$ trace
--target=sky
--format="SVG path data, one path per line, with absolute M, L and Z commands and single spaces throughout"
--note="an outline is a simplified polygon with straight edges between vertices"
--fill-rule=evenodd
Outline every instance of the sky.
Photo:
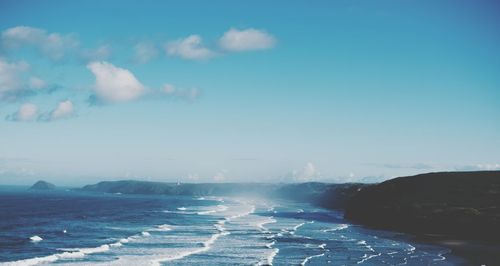
M 0 1 L 0 184 L 29 184 L 41 178 L 62 185 L 82 185 L 104 180 L 132 179 L 183 182 L 374 182 L 403 175 L 439 171 L 500 169 L 500 4 L 495 1 L 359 1 L 353 0 L 311 1 L 43 1 Z

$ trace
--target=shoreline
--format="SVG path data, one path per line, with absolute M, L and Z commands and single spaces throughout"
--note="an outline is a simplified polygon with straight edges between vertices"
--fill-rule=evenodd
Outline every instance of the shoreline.
M 474 240 L 460 239 L 437 235 L 414 235 L 414 239 L 419 242 L 442 246 L 450 249 L 450 253 L 455 256 L 462 258 L 467 261 L 463 263 L 470 265 L 470 264 L 479 265 L 496 265 L 500 260 L 500 243 L 491 242 Z M 410 234 L 409 232 L 404 234 Z

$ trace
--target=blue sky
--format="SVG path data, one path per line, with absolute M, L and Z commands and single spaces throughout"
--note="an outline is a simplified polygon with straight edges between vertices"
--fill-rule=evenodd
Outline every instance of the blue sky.
M 493 1 L 143 1 L 139 4 L 126 1 L 1 1 L 0 9 L 0 184 L 28 184 L 40 178 L 67 185 L 126 178 L 173 181 L 205 182 L 236 181 L 370 181 L 423 172 L 450 170 L 500 170 L 500 5 Z

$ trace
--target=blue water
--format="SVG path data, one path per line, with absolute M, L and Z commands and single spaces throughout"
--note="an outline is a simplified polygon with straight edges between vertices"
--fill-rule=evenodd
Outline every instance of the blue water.
M 0 188 L 0 265 L 204 265 L 352 265 L 356 264 L 375 265 L 383 264 L 388 265 L 454 265 L 460 260 L 450 255 L 448 250 L 442 247 L 414 243 L 408 239 L 388 232 L 371 230 L 351 224 L 342 219 L 341 213 L 292 202 L 257 199 L 225 198 L 208 197 L 204 198 L 187 197 L 105 194 L 96 194 L 70 191 L 30 192 L 25 189 Z

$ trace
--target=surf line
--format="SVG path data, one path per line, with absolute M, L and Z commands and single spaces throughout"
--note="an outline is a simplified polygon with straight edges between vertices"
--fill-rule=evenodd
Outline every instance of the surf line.
M 159 266 L 165 262 L 177 260 L 184 258 L 188 256 L 208 251 L 215 242 L 219 237 L 231 234 L 224 228 L 224 224 L 234 219 L 240 218 L 251 214 L 255 212 L 255 206 L 251 204 L 251 207 L 249 211 L 228 217 L 218 221 L 214 226 L 218 233 L 213 234 L 209 239 L 202 243 L 203 246 L 200 248 L 192 248 L 178 253 L 171 256 L 158 259 L 151 261 L 151 265 Z

